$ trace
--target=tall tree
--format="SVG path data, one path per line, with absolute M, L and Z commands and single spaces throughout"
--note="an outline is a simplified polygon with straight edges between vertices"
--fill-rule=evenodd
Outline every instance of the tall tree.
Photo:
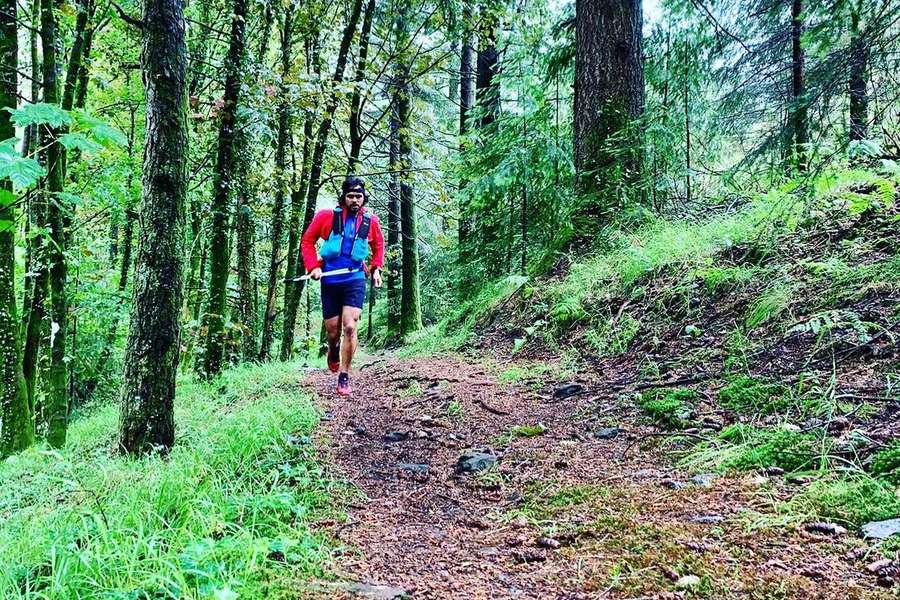
M 24 449 L 33 443 L 34 433 L 33 418 L 22 368 L 22 358 L 20 352 L 15 286 L 15 234 L 16 228 L 15 199 L 10 181 L 4 181 L 0 188 L 0 457 Z M 17 7 L 15 0 L 1 0 L 0 5 L 0 139 L 6 140 L 16 136 L 8 109 L 15 109 L 17 105 L 17 88 L 18 52 L 16 19 Z
M 170 448 L 174 441 L 174 403 L 175 379 L 179 355 L 180 321 L 179 317 L 183 288 L 182 276 L 184 248 L 185 200 L 187 193 L 187 136 L 186 56 L 184 10 L 184 0 L 145 0 L 143 12 L 143 34 L 142 71 L 147 100 L 143 184 L 138 251 L 134 277 L 131 323 L 126 349 L 121 390 L 120 445 L 127 453 L 139 453 L 158 448 Z
M 462 34 L 459 77 L 460 89 L 459 131 L 460 137 L 465 136 L 468 130 L 468 121 L 475 102 L 474 88 L 475 64 L 475 50 L 473 44 L 473 17 L 471 4 L 472 0 L 463 0 L 462 11 Z M 458 233 L 459 265 L 468 265 L 471 258 L 471 251 L 469 239 L 472 217 L 469 213 L 470 209 L 461 198 L 459 210 Z M 465 186 L 465 177 L 460 183 L 461 188 Z M 463 284 L 460 289 L 464 292 L 467 286 Z M 465 150 L 461 142 L 460 151 Z
M 278 110 L 278 121 L 275 154 L 275 193 L 272 211 L 271 249 L 269 258 L 266 303 L 263 319 L 259 358 L 263 360 L 269 360 L 274 336 L 274 325 L 277 307 L 276 298 L 279 285 L 278 276 L 282 260 L 282 240 L 284 231 L 284 206 L 288 183 L 286 175 L 288 143 L 290 134 L 291 106 L 288 90 L 287 81 L 290 72 L 293 35 L 293 21 L 295 5 L 285 7 L 282 21 L 281 44 L 281 99 Z
M 804 24 L 803 5 L 802 0 L 792 0 L 791 8 L 792 74 L 792 126 L 794 137 L 794 154 L 798 171 L 802 173 L 808 170 L 808 147 L 809 139 L 805 91 L 804 54 L 802 43 Z
M 66 244 L 65 226 L 67 210 L 62 194 L 64 185 L 64 152 L 58 138 L 60 130 L 48 125 L 44 144 L 47 174 L 45 183 L 46 205 L 46 225 L 49 232 L 50 243 L 48 251 L 50 294 L 51 300 L 50 363 L 45 415 L 47 426 L 47 440 L 53 446 L 60 447 L 65 443 L 68 415 L 68 390 L 67 379 L 68 371 L 65 359 L 67 334 L 68 304 L 66 293 L 67 266 L 65 254 Z M 41 30 L 43 61 L 43 77 L 44 103 L 59 104 L 59 95 L 56 24 L 53 0 L 41 0 Z
M 868 118 L 867 73 L 869 58 L 869 47 L 861 29 L 862 0 L 857 0 L 851 8 L 851 26 L 849 92 L 849 136 L 851 140 L 861 140 L 867 138 Z
M 365 83 L 369 42 L 375 8 L 375 0 L 368 0 L 365 8 L 362 27 L 359 38 L 357 64 L 353 91 L 350 102 L 349 133 L 351 146 L 348 162 L 348 174 L 354 173 L 358 165 L 363 141 L 363 131 L 361 123 L 361 119 L 364 96 L 362 90 Z
M 640 167 L 641 141 L 632 124 L 641 115 L 644 104 L 644 84 L 642 54 L 642 0 L 576 0 L 576 46 L 574 102 L 574 161 L 577 174 L 576 190 L 583 199 L 577 209 L 578 220 L 595 219 L 598 212 L 609 210 L 621 200 L 615 194 L 621 183 L 615 180 L 620 169 L 632 179 Z M 572 242 L 580 243 L 596 230 L 586 224 L 582 227 L 577 226 Z M 631 136 L 615 149 L 611 147 L 610 138 L 632 131 Z
M 400 126 L 397 102 L 392 90 L 391 105 L 391 113 L 389 121 L 389 165 L 390 177 L 388 189 L 387 222 L 387 241 L 386 252 L 388 299 L 387 307 L 388 319 L 387 323 L 389 338 L 398 339 L 401 334 L 401 287 L 399 261 L 401 255 L 400 244 L 400 181 L 402 174 L 402 168 L 400 160 L 399 135 Z
M 409 8 L 408 0 L 401 0 L 402 7 L 398 10 L 395 22 L 395 30 L 397 37 L 398 59 L 394 81 L 394 102 L 396 106 L 398 161 L 400 169 L 399 182 L 399 194 L 402 256 L 401 263 L 402 276 L 400 330 L 401 337 L 422 328 L 417 225 L 412 174 L 412 163 L 413 155 L 411 113 L 411 75 L 410 36 L 408 16 Z
M 245 45 L 246 0 L 234 0 L 229 49 L 225 60 L 226 76 L 219 126 L 217 160 L 213 183 L 213 191 L 209 245 L 210 251 L 210 273 L 208 285 L 207 305 L 204 317 L 206 336 L 201 375 L 210 378 L 221 373 L 224 350 L 224 326 L 230 253 L 229 224 L 230 217 L 229 212 L 235 164 L 235 125 L 244 65 Z

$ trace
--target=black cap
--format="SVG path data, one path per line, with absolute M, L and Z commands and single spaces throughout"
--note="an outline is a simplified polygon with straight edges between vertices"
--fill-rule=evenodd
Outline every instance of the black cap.
M 353 175 L 349 175 L 344 181 L 342 185 L 342 198 L 345 197 L 347 193 L 354 192 L 361 193 L 366 197 L 365 183 L 363 179 Z

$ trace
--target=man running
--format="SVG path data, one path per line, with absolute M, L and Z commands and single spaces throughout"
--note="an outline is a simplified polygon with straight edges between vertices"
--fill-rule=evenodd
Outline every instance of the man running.
M 301 239 L 301 250 L 304 267 L 312 279 L 321 281 L 321 295 L 324 321 L 328 340 L 327 368 L 338 374 L 337 393 L 343 396 L 350 396 L 349 373 L 352 359 L 358 344 L 357 327 L 366 295 L 366 275 L 371 274 L 375 287 L 382 287 L 381 271 L 384 259 L 384 239 L 377 217 L 365 207 L 367 199 L 364 180 L 354 176 L 348 176 L 343 183 L 341 197 L 337 208 L 318 211 Z M 319 252 L 317 256 L 316 244 L 319 240 L 326 240 Z M 364 262 L 371 255 L 370 267 Z M 345 338 L 341 344 L 341 330 Z

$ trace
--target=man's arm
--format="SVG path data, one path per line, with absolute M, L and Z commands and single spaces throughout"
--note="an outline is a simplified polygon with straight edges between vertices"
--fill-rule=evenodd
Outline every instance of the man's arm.
M 310 272 L 317 268 L 321 267 L 320 260 L 316 248 L 316 243 L 323 237 L 321 235 L 323 224 L 329 217 L 331 211 L 319 211 L 314 217 L 309 226 L 303 234 L 301 238 L 301 255 L 303 264 L 306 271 Z
M 369 234 L 369 243 L 372 249 L 372 254 L 371 265 L 372 269 L 382 269 L 384 262 L 384 254 L 385 250 L 383 233 L 378 219 L 373 213 Z

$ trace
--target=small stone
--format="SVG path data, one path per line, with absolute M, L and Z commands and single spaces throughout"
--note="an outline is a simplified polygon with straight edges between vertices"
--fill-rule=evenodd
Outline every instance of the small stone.
M 779 476 L 783 475 L 785 471 L 781 468 L 776 466 L 772 466 L 765 469 L 765 474 L 771 476 Z
M 682 589 L 687 589 L 695 587 L 699 585 L 701 581 L 700 577 L 693 575 L 686 575 L 681 577 L 677 580 L 675 584 L 677 588 Z
M 462 454 L 458 460 L 455 468 L 457 473 L 472 473 L 481 471 L 489 468 L 495 465 L 497 461 L 497 457 L 495 455 L 483 452 L 470 451 Z
M 689 486 L 686 483 L 679 481 L 671 479 L 667 479 L 660 482 L 663 486 L 669 489 L 676 490 L 683 489 Z
M 690 479 L 690 483 L 697 486 L 704 487 L 712 487 L 712 483 L 714 480 L 719 478 L 719 475 L 715 473 L 703 473 L 694 476 Z
M 813 533 L 817 533 L 829 535 L 842 535 L 847 533 L 847 529 L 834 523 L 822 522 L 813 522 L 815 523 L 810 523 L 805 526 L 806 531 Z
M 536 543 L 539 547 L 556 550 L 562 546 L 558 540 L 546 536 L 542 536 L 537 539 Z
M 762 475 L 757 475 L 750 478 L 750 483 L 755 486 L 759 487 L 765 485 L 769 482 L 769 478 Z
M 890 559 L 881 559 L 871 563 L 865 567 L 867 571 L 873 574 L 877 574 L 882 571 L 892 566 L 894 562 Z
M 554 398 L 558 400 L 565 399 L 583 392 L 584 390 L 584 386 L 577 383 L 571 383 L 569 384 L 563 384 L 555 388 L 553 395 Z
M 690 523 L 705 524 L 713 524 L 721 522 L 724 520 L 724 517 L 717 515 L 700 515 L 702 516 L 697 516 L 690 519 Z
M 418 439 L 424 439 L 430 437 L 428 432 L 427 432 L 423 430 L 417 430 L 415 436 Z
M 428 464 L 416 463 L 400 463 L 396 466 L 399 470 L 408 472 L 413 474 L 424 475 L 428 474 L 430 468 Z
M 843 431 L 847 429 L 850 425 L 850 421 L 845 417 L 836 417 L 828 423 L 827 429 L 830 433 L 834 433 Z
M 558 470 L 562 470 L 568 468 L 568 465 L 569 466 L 567 462 L 563 460 L 558 460 L 553 463 L 553 467 Z
M 389 442 L 399 442 L 406 441 L 409 437 L 409 432 L 394 431 L 386 433 L 383 437 L 384 441 Z
M 663 575 L 668 579 L 674 582 L 679 580 L 680 576 L 674 569 L 668 566 L 662 565 L 660 569 Z
M 594 433 L 594 437 L 600 439 L 613 439 L 623 432 L 622 428 L 614 427 L 607 427 L 596 430 Z
M 516 563 L 523 564 L 528 564 L 546 561 L 546 555 L 540 551 L 529 549 L 520 552 L 516 552 L 512 555 Z
M 871 522 L 864 524 L 859 531 L 863 538 L 872 539 L 885 539 L 900 532 L 900 518 Z

